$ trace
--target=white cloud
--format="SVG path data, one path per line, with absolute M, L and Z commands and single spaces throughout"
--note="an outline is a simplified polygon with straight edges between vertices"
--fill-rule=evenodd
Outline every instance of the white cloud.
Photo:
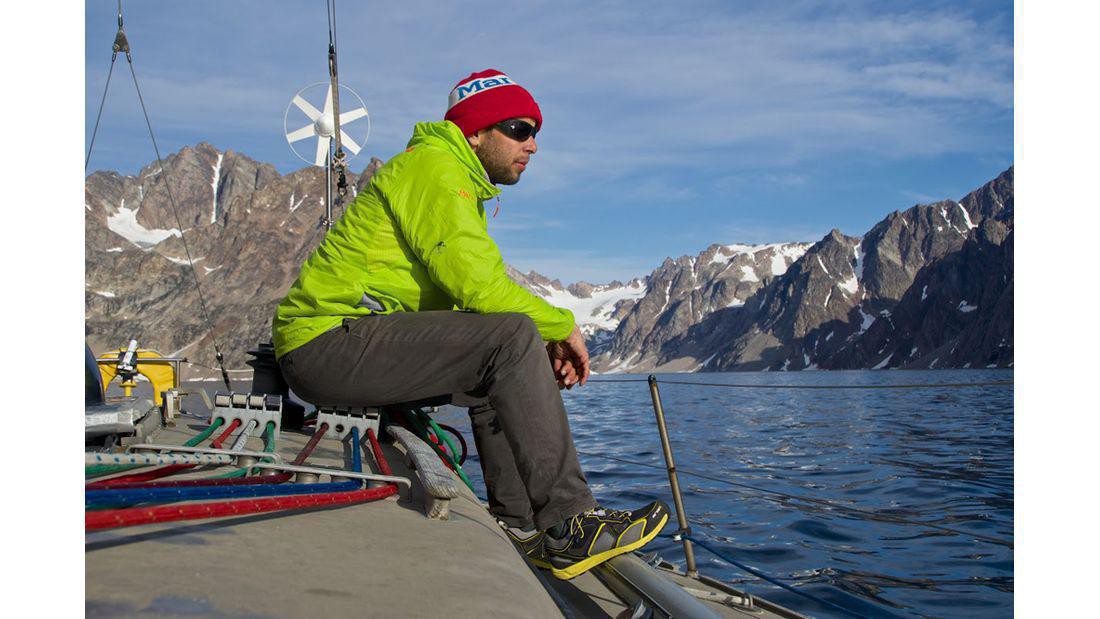
M 488 27 L 485 16 L 498 10 L 492 3 L 458 6 L 412 1 L 389 7 L 382 16 L 350 3 L 340 8 L 341 79 L 365 97 L 374 122 L 371 153 L 387 157 L 402 147 L 415 121 L 441 117 L 448 89 L 467 72 L 492 65 L 503 69 L 534 92 L 546 114 L 545 152 L 538 155 L 546 187 L 666 165 L 735 165 L 748 161 L 792 165 L 810 158 L 856 152 L 898 157 L 987 149 L 992 139 L 973 118 L 1012 114 L 1012 46 L 993 28 L 957 11 L 938 9 L 879 15 L 877 5 L 851 5 L 833 14 L 811 4 L 762 5 L 740 11 L 707 3 L 531 3 L 509 7 L 509 22 L 523 27 Z M 265 10 L 225 12 L 216 5 L 198 5 L 157 36 L 195 37 L 204 32 L 208 44 L 190 46 L 188 56 L 155 68 L 145 63 L 146 96 L 161 125 L 214 141 L 211 130 L 245 129 L 267 136 L 255 151 L 285 149 L 280 131 L 282 111 L 296 88 L 324 78 L 324 12 L 304 5 L 262 5 Z M 89 54 L 88 98 L 98 100 L 96 72 L 106 72 L 102 60 Z M 194 66 L 219 70 L 195 72 Z

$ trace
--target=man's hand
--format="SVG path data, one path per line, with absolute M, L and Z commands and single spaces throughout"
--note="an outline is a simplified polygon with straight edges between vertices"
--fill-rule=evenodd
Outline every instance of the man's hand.
M 558 346 L 558 343 L 550 343 L 548 346 L 548 352 L 550 356 L 552 366 L 559 389 L 565 388 L 570 390 L 577 381 L 576 371 L 572 364 L 569 360 L 553 356 L 561 352 L 555 353 L 554 347 Z
M 559 388 L 569 388 L 578 383 L 583 386 L 586 382 L 590 374 L 589 357 L 583 337 L 576 325 L 566 340 L 548 344 L 547 349 Z

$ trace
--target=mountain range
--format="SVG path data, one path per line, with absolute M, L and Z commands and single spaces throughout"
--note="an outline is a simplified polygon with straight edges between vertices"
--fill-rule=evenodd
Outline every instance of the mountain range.
M 711 245 L 697 255 L 669 258 L 653 272 L 625 282 L 563 284 L 536 273 L 507 268 L 510 277 L 537 295 L 573 311 L 587 339 L 597 372 L 1009 367 L 1013 364 L 1013 170 L 1009 170 L 957 201 L 950 199 L 891 213 L 861 236 L 848 236 L 835 229 L 817 242 Z M 143 346 L 212 366 L 215 340 L 230 367 L 243 367 L 247 351 L 268 338 L 274 308 L 296 277 L 299 267 L 323 236 L 318 220 L 325 207 L 324 170 L 312 167 L 281 176 L 272 165 L 204 143 L 183 149 L 164 160 L 168 175 L 154 162 L 133 176 L 98 171 L 85 178 L 86 339 L 96 353 L 123 345 L 133 337 Z M 348 203 L 383 163 L 373 158 L 361 175 L 349 175 Z M 194 276 L 181 235 L 186 235 Z

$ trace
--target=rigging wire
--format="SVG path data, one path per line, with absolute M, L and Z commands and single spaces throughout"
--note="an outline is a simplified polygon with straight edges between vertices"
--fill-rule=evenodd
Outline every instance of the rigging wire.
M 112 47 L 112 53 L 110 66 L 103 93 L 97 114 L 96 121 L 86 155 L 85 168 L 86 173 L 90 159 L 108 92 L 113 70 L 119 51 L 125 51 L 128 57 L 130 53 L 128 43 L 124 33 L 122 12 L 121 7 L 121 0 L 118 1 L 118 21 L 119 29 Z
M 85 173 L 87 170 L 101 118 L 102 113 L 107 96 L 111 78 L 115 64 L 115 59 L 117 52 L 112 55 L 112 60 L 101 100 L 97 114 L 96 120 L 86 156 L 85 167 Z
M 204 320 L 208 327 L 215 352 L 215 357 L 221 370 L 223 381 L 226 386 L 227 390 L 233 391 L 228 374 L 224 365 L 224 356 L 219 347 L 213 324 L 209 317 L 209 313 L 190 249 L 183 231 L 184 227 L 170 186 L 169 171 L 163 163 L 143 98 L 140 89 L 133 64 L 128 54 L 128 64 L 154 149 L 157 157 L 158 166 L 162 173 L 163 185 L 169 198 L 174 218 L 180 231 L 180 238 L 184 247 L 191 273 L 195 283 Z
M 139 101 L 161 173 L 163 182 L 187 257 L 188 264 L 198 292 L 203 319 L 209 331 L 215 352 L 215 357 L 221 370 L 223 380 L 228 390 L 232 391 L 227 371 L 224 366 L 224 356 L 220 349 L 197 273 L 189 246 L 183 232 L 184 228 L 171 188 L 168 169 L 164 165 L 144 101 L 134 67 L 130 46 L 124 32 L 124 23 L 121 0 L 118 0 L 118 31 L 112 47 L 112 62 L 93 133 L 86 157 L 85 171 L 86 171 L 105 102 L 110 79 L 117 56 L 120 51 L 125 53 Z
M 340 132 L 339 107 L 339 87 L 336 44 L 336 19 L 335 0 L 326 0 L 326 8 L 328 12 L 329 44 L 328 61 L 333 102 L 334 130 L 334 137 L 336 145 L 334 163 L 342 164 L 343 154 Z

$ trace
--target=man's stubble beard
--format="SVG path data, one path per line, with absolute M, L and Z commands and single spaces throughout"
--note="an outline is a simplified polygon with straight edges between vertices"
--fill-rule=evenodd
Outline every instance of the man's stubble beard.
M 509 155 L 497 146 L 495 140 L 485 140 L 476 152 L 492 183 L 500 185 L 513 185 L 519 182 L 520 173 L 512 168 L 513 161 Z

